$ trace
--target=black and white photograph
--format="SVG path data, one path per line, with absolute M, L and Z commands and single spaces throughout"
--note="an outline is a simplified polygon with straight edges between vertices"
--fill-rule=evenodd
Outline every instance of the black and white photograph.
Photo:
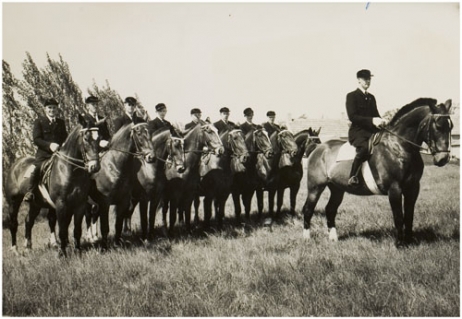
M 460 2 L 447 2 L 189 2 L 10 2 L 2 2 L 2 62 L 3 66 L 2 133 L 2 316 L 16 317 L 460 317 Z

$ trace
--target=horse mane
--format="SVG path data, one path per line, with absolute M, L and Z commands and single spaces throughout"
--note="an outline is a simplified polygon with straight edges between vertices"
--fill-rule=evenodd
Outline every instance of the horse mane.
M 75 154 L 76 151 L 81 149 L 78 147 L 78 143 L 79 139 L 78 140 L 80 130 L 84 128 L 81 124 L 77 124 L 74 128 L 70 133 L 65 141 L 62 146 L 61 150 L 67 153 L 70 153 Z M 66 154 L 72 156 L 74 155 Z
M 120 140 L 121 136 L 127 133 L 125 132 L 127 131 L 133 127 L 133 123 L 128 123 L 120 128 L 114 135 L 111 140 L 111 146 L 115 140 L 116 141 Z
M 390 126 L 397 124 L 399 121 L 403 116 L 416 108 L 423 106 L 435 106 L 437 102 L 437 100 L 432 98 L 420 98 L 404 106 L 397 111 L 389 123 Z

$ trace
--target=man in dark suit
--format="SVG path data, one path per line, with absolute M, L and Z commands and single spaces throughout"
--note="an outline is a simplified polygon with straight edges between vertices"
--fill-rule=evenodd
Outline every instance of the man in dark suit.
M 359 181 L 357 176 L 362 163 L 368 159 L 368 140 L 374 133 L 379 131 L 379 128 L 385 124 L 385 120 L 380 117 L 377 107 L 375 97 L 367 91 L 370 86 L 372 76 L 370 70 L 361 70 L 357 72 L 357 77 L 359 85 L 358 89 L 347 94 L 346 101 L 346 108 L 349 120 L 352 122 L 349 130 L 348 137 L 350 144 L 356 147 L 356 155 L 353 162 L 348 183 L 349 186 L 355 187 L 359 185 Z
M 275 122 L 275 117 L 276 115 L 274 111 L 268 111 L 267 113 L 268 121 L 264 123 L 263 124 L 264 129 L 267 131 L 269 136 L 270 136 L 276 131 L 281 131 L 281 127 L 277 124 Z
M 244 115 L 246 119 L 246 120 L 242 125 L 241 123 L 240 128 L 245 136 L 246 136 L 248 132 L 252 131 L 258 128 L 258 126 L 252 122 L 252 121 L 254 114 L 253 110 L 250 108 L 246 108 L 244 111 Z
M 92 127 L 96 127 L 99 129 L 99 133 L 101 137 L 100 147 L 106 148 L 109 143 L 110 138 L 111 138 L 108 126 L 106 121 L 106 117 L 104 117 L 100 114 L 98 114 L 98 107 L 99 99 L 94 96 L 90 96 L 85 99 L 86 108 L 87 112 L 82 115 L 86 122 L 89 123 Z
M 156 108 L 157 117 L 153 119 L 154 120 L 148 122 L 148 127 L 151 132 L 154 132 L 160 129 L 160 128 L 167 127 L 172 130 L 173 128 L 172 124 L 168 121 L 164 119 L 167 113 L 167 109 L 165 104 L 164 103 L 160 103 L 158 104 L 157 104 L 155 108 Z
M 131 97 L 127 97 L 124 102 L 125 112 L 123 115 L 114 119 L 114 134 L 123 126 L 130 123 L 136 123 L 145 122 L 147 121 L 143 118 L 136 115 L 135 109 L 137 104 L 137 100 L 135 98 Z
M 40 170 L 43 163 L 52 156 L 54 152 L 58 151 L 63 142 L 65 141 L 68 135 L 64 120 L 57 118 L 58 110 L 58 102 L 54 99 L 49 99 L 44 102 L 45 112 L 45 116 L 40 116 L 35 120 L 33 128 L 33 142 L 38 147 L 35 158 L 34 164 L 35 168 L 30 177 L 28 182 L 27 189 L 24 200 L 31 202 L 34 198 L 34 191 L 40 180 Z
M 201 118 L 202 114 L 201 110 L 197 108 L 193 108 L 190 112 L 192 119 L 192 121 L 191 122 L 186 124 L 185 126 L 185 130 L 187 130 L 196 126 L 197 125 L 202 123 Z
M 238 128 L 238 126 L 234 123 L 228 120 L 229 118 L 230 112 L 229 108 L 225 107 L 224 107 L 220 109 L 220 112 L 221 120 L 218 121 L 212 124 L 217 128 L 218 132 L 218 134 L 221 134 L 226 131 Z

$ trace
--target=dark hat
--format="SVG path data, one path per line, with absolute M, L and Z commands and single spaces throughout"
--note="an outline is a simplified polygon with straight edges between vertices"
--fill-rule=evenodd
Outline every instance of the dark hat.
M 194 109 L 191 109 L 190 113 L 191 115 L 194 114 L 202 113 L 200 109 L 196 108 L 192 108 Z
M 369 79 L 373 76 L 370 71 L 370 70 L 363 69 L 357 72 L 357 78 Z
M 134 105 L 138 102 L 137 101 L 135 98 L 131 97 L 127 97 L 124 102 L 125 103 L 132 104 L 130 105 Z
M 50 99 L 45 100 L 44 105 L 45 107 L 49 105 L 53 105 L 58 106 L 59 104 L 54 98 L 50 98 Z
M 269 116 L 275 116 L 276 115 L 274 111 L 268 111 L 266 115 Z
M 250 108 L 246 108 L 243 113 L 244 113 L 245 116 L 249 116 L 253 114 L 254 113 L 252 109 Z
M 166 105 L 164 103 L 160 103 L 155 106 L 156 110 L 156 111 L 160 111 L 166 109 Z
M 93 96 L 90 96 L 86 98 L 85 101 L 86 104 L 92 103 L 96 103 L 100 101 L 99 100 L 97 97 Z
M 229 114 L 230 110 L 226 107 L 222 107 L 220 110 L 220 113 L 228 112 Z

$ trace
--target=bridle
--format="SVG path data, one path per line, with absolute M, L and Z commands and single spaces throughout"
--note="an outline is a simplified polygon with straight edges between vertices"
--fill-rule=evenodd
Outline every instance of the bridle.
M 84 142 L 80 143 L 80 151 L 82 155 L 82 159 L 75 158 L 67 155 L 63 153 L 59 150 L 53 153 L 52 157 L 56 156 L 71 165 L 76 167 L 76 169 L 81 169 L 86 170 L 89 162 L 94 161 L 99 161 L 99 157 L 97 152 L 95 158 L 90 158 L 88 155 L 84 145 Z M 99 129 L 95 127 L 96 128 L 87 128 L 79 130 L 79 136 L 83 141 L 83 136 L 88 132 L 92 132 L 92 138 L 97 141 L 99 137 Z
M 424 137 L 424 140 L 428 146 L 428 149 L 423 147 L 422 146 L 407 139 L 397 134 L 386 127 L 382 128 L 382 129 L 395 136 L 407 143 L 427 152 L 430 151 L 431 154 L 434 155 L 438 153 L 450 153 L 451 149 L 451 134 L 449 134 L 449 150 L 445 151 L 440 151 L 437 147 L 435 142 L 433 139 L 433 130 L 430 129 L 431 125 L 436 124 L 436 119 L 440 117 L 447 117 L 450 125 L 450 129 L 452 129 L 453 125 L 449 114 L 429 114 L 422 120 L 419 126 L 416 136 L 419 136 L 424 129 L 427 128 L 426 137 Z
M 256 130 L 252 132 L 253 136 L 254 144 L 256 147 L 257 151 L 253 151 L 253 153 L 256 153 L 269 154 L 269 152 L 273 151 L 271 144 L 271 142 L 267 133 L 260 129 L 261 130 Z M 265 146 L 261 140 L 257 138 L 257 133 L 261 132 L 268 142 L 268 146 L 266 148 Z
M 184 141 L 184 139 L 182 138 L 170 136 L 168 143 L 168 147 L 167 151 L 168 155 L 166 160 L 164 161 L 163 159 L 157 158 L 162 161 L 163 161 L 171 167 L 173 165 L 174 167 L 179 166 L 182 164 L 176 163 L 173 159 L 173 153 L 174 143 L 179 143 L 181 147 L 182 151 L 182 158 L 183 164 L 185 161 Z
M 143 122 L 144 123 L 139 123 L 134 125 L 131 129 L 130 137 L 133 141 L 135 146 L 135 152 L 132 152 L 118 149 L 110 147 L 109 150 L 117 151 L 123 153 L 131 155 L 135 157 L 141 158 L 143 161 L 148 153 L 150 152 L 143 152 L 142 149 L 141 143 L 137 137 L 133 132 L 136 129 L 143 129 L 143 126 L 146 132 L 148 132 L 147 123 Z M 106 153 L 107 155 L 107 150 L 105 153 L 100 156 L 103 157 Z M 149 137 L 149 132 L 148 135 Z
M 234 129 L 228 133 L 228 143 L 230 146 L 232 152 L 231 157 L 238 158 L 240 158 L 242 162 L 246 156 L 247 157 L 249 153 L 247 150 L 248 149 L 243 150 L 239 150 L 237 147 L 235 141 L 234 143 L 233 135 L 236 134 L 236 133 L 241 135 L 242 137 L 242 130 L 238 129 Z
M 288 130 L 287 129 L 283 130 L 282 129 L 279 133 L 278 131 L 277 138 L 278 144 L 282 145 L 282 149 L 281 154 L 288 154 L 292 157 L 291 152 L 292 151 L 288 150 L 289 143 L 285 142 L 282 136 L 285 133 L 289 133 L 293 138 L 293 134 Z
M 219 136 L 217 131 L 211 127 L 210 128 L 210 124 L 205 126 L 201 127 L 202 130 L 207 130 L 207 133 L 208 133 L 209 130 L 213 132 L 217 137 L 218 142 L 219 146 L 218 147 L 214 147 L 210 144 L 211 140 L 207 135 L 207 134 L 204 134 L 205 138 L 206 149 L 198 150 L 200 149 L 186 150 L 185 149 L 184 153 L 190 153 L 209 154 L 213 154 L 218 155 L 219 153 L 219 148 L 223 146 L 222 142 Z

